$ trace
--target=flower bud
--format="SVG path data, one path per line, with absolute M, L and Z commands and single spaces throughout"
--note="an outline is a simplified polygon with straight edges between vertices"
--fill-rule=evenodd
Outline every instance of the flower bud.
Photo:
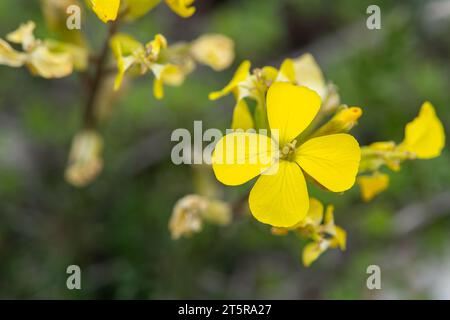
M 101 171 L 103 167 L 103 161 L 101 157 L 101 154 L 103 143 L 102 137 L 97 132 L 89 130 L 85 130 L 77 134 L 74 138 L 69 157 L 69 162 L 65 174 L 66 181 L 77 187 L 82 187 L 87 185 L 95 179 Z
M 326 123 L 315 132 L 311 137 L 315 137 L 327 135 L 339 133 L 344 133 L 349 131 L 357 124 L 357 120 L 361 117 L 362 113 L 362 109 L 358 107 L 348 107 L 344 106 Z

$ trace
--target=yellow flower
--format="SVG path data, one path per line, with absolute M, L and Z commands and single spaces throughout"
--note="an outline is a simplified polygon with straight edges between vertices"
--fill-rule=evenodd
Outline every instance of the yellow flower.
M 132 37 L 126 34 L 117 34 L 111 38 L 110 42 L 110 46 L 112 50 L 114 56 L 117 62 L 118 73 L 116 77 L 114 86 L 114 90 L 118 90 L 121 86 L 126 71 L 130 69 L 134 64 L 139 63 L 145 65 L 145 49 L 143 45 Z
M 383 173 L 375 172 L 374 174 L 370 175 L 359 176 L 357 180 L 360 187 L 362 199 L 367 202 L 371 201 L 374 197 L 388 188 L 389 184 L 389 175 Z
M 398 145 L 392 141 L 376 142 L 362 148 L 362 156 L 359 171 L 361 173 L 372 172 L 372 175 L 366 175 L 358 177 L 358 184 L 360 185 L 361 195 L 364 201 L 369 201 L 377 195 L 387 189 L 389 185 L 389 176 L 378 172 L 379 168 L 385 165 L 390 169 L 394 171 L 399 171 L 401 163 L 407 160 L 422 159 L 429 159 L 437 157 L 440 155 L 445 145 L 445 134 L 443 126 L 436 114 L 433 106 L 429 102 L 425 102 L 422 106 L 418 116 L 405 126 L 405 137 L 402 143 Z
M 347 134 L 336 134 L 310 139 L 297 147 L 296 139 L 308 126 L 317 114 L 321 104 L 321 99 L 315 92 L 307 88 L 279 82 L 270 87 L 267 94 L 267 114 L 272 137 L 253 133 L 235 132 L 224 137 L 217 144 L 212 158 L 213 168 L 217 179 L 226 185 L 237 185 L 242 184 L 261 174 L 250 193 L 249 200 L 250 210 L 256 219 L 276 227 L 291 227 L 302 221 L 308 213 L 309 201 L 304 172 L 318 183 L 333 192 L 343 192 L 353 186 L 360 159 L 360 151 L 358 143 L 353 137 Z
M 327 206 L 326 212 L 324 215 L 324 206 L 320 201 L 314 198 L 310 198 L 309 210 L 306 217 L 302 222 L 291 228 L 272 228 L 272 234 L 279 235 L 284 235 L 290 231 L 295 231 L 301 236 L 309 238 L 314 241 L 306 245 L 303 250 L 302 256 L 303 264 L 307 267 L 311 265 L 318 257 L 328 249 L 333 248 L 340 248 L 342 251 L 346 249 L 346 231 L 335 225 L 333 216 L 334 208 L 332 205 Z
M 402 143 L 400 144 L 399 149 L 407 151 L 413 154 L 420 159 L 428 159 L 438 157 L 445 145 L 445 134 L 443 126 L 436 114 L 434 108 L 430 102 L 425 102 L 422 106 L 419 115 L 411 122 L 406 125 L 405 130 L 405 137 Z
M 419 115 L 405 127 L 405 137 L 402 143 L 398 145 L 393 141 L 377 142 L 362 148 L 362 156 L 360 172 L 369 172 L 377 171 L 381 166 L 386 165 L 392 170 L 396 171 L 400 170 L 400 165 L 403 161 L 417 159 L 429 159 L 437 157 L 440 155 L 445 145 L 445 132 L 442 124 L 436 114 L 433 106 L 429 102 L 425 102 L 422 106 Z
M 330 205 L 327 208 L 324 218 L 323 225 L 319 226 L 317 232 L 322 234 L 317 238 L 313 242 L 308 244 L 304 247 L 302 256 L 303 264 L 307 267 L 311 265 L 320 255 L 330 248 L 340 248 L 342 251 L 346 249 L 346 231 L 339 227 L 334 224 L 334 219 L 333 215 L 334 207 Z M 317 210 L 321 210 L 319 206 Z M 323 211 L 323 205 L 322 207 L 322 213 Z
M 223 35 L 217 34 L 205 34 L 194 41 L 191 45 L 190 50 L 193 56 L 197 61 L 201 63 L 209 66 L 213 69 L 217 71 L 223 70 L 230 66 L 234 59 L 234 44 L 233 40 Z
M 140 67 L 141 75 L 150 71 L 154 74 L 155 78 L 153 87 L 154 95 L 157 99 L 163 98 L 164 93 L 163 88 L 163 84 L 174 86 L 179 86 L 184 82 L 186 75 L 192 71 L 193 66 L 187 64 L 182 66 L 169 63 L 159 63 L 161 51 L 167 48 L 167 40 L 161 35 L 156 35 L 154 39 L 145 46 L 130 36 L 125 34 L 117 34 L 111 40 L 110 44 L 117 63 L 118 73 L 115 80 L 114 90 L 118 90 L 120 87 L 126 72 L 136 65 Z
M 23 52 L 16 51 L 4 40 L 0 38 L 0 64 L 6 65 L 12 67 L 20 67 L 26 65 L 32 74 L 40 76 L 44 78 L 61 78 L 71 74 L 75 65 L 80 68 L 85 67 L 85 63 L 87 59 L 87 54 L 84 48 L 75 46 L 75 45 L 52 41 L 42 41 L 35 38 L 33 33 L 35 28 L 35 23 L 31 21 L 21 25 L 16 31 L 7 34 L 7 38 L 11 43 L 22 44 Z
M 116 20 L 122 3 L 126 11 L 128 17 L 136 18 L 146 14 L 149 11 L 161 2 L 161 0 L 88 0 L 88 3 L 99 18 L 105 23 Z M 195 8 L 191 6 L 194 0 L 165 0 L 166 4 L 176 13 L 180 16 L 186 18 L 192 16 L 195 12 Z
M 71 184 L 77 187 L 82 187 L 87 185 L 95 179 L 101 171 L 103 167 L 103 161 L 101 156 L 103 145 L 103 139 L 96 131 L 86 130 L 77 134 L 74 138 L 69 157 L 69 162 L 65 174 L 66 180 Z

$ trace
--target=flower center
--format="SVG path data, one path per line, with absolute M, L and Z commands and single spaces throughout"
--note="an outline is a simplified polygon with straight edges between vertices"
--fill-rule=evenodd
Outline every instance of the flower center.
M 293 140 L 293 141 L 286 144 L 280 149 L 281 153 L 280 158 L 283 159 L 287 160 L 291 160 L 292 157 L 296 149 L 297 140 Z

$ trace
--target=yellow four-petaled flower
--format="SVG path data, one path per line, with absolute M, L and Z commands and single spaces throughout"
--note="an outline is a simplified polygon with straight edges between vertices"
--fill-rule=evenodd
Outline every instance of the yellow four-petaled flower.
M 261 174 L 250 193 L 249 200 L 250 211 L 258 221 L 277 227 L 290 227 L 296 225 L 306 217 L 309 207 L 309 198 L 305 178 L 305 174 L 327 189 L 334 192 L 343 192 L 353 186 L 358 169 L 360 158 L 360 150 L 358 142 L 349 134 L 333 134 L 310 139 L 298 146 L 296 139 L 310 124 L 317 114 L 321 105 L 321 99 L 317 93 L 305 87 L 278 82 L 271 85 L 267 94 L 267 110 L 269 125 L 272 133 L 279 133 L 270 137 L 250 132 L 234 132 L 223 137 L 216 146 L 212 159 L 214 172 L 218 180 L 227 185 L 237 185 L 242 184 Z M 243 150 L 238 150 L 240 141 L 245 141 Z

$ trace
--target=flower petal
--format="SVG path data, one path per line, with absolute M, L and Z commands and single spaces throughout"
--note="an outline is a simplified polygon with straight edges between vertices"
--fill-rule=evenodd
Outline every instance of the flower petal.
M 274 159 L 277 148 L 274 142 L 268 136 L 240 131 L 225 135 L 216 145 L 212 158 L 213 169 L 217 179 L 221 182 L 227 185 L 240 185 L 250 180 L 270 168 L 274 163 Z
M 294 64 L 292 59 L 285 59 L 282 63 L 276 79 L 277 82 L 291 82 L 291 83 L 295 81 L 295 77 Z
M 2 39 L 0 39 L 0 65 L 6 65 L 12 67 L 22 67 L 26 60 L 26 55 L 12 48 L 7 42 Z
M 240 129 L 244 130 L 253 129 L 254 127 L 254 123 L 253 119 L 246 102 L 243 98 L 237 104 L 234 109 L 232 122 L 232 126 L 231 126 L 233 130 Z
M 328 249 L 330 245 L 330 241 L 329 240 L 325 240 L 319 243 L 317 242 L 308 243 L 303 250 L 302 257 L 303 263 L 305 267 L 309 267 L 312 263 L 318 259 L 322 253 L 323 253 Z
M 44 40 L 44 44 L 51 52 L 60 53 L 65 53 L 70 55 L 72 61 L 75 69 L 78 71 L 83 71 L 87 68 L 89 61 L 89 53 L 86 47 L 79 45 L 67 42 L 62 42 L 49 39 Z
M 42 45 L 35 48 L 30 54 L 28 58 L 27 64 L 31 72 L 40 76 L 47 79 L 52 78 L 60 78 L 65 77 L 71 74 L 73 70 L 73 63 L 72 59 L 70 55 L 66 53 L 59 53 L 51 52 L 48 48 Z
M 110 42 L 110 46 L 113 52 L 115 58 L 117 59 L 122 56 L 127 56 L 138 53 L 144 53 L 144 46 L 138 41 L 131 36 L 127 34 L 123 33 L 118 33 L 111 38 Z
M 153 63 L 151 69 L 155 77 L 153 89 L 154 95 L 158 100 L 162 99 L 164 96 L 164 90 L 163 86 L 164 84 L 172 86 L 180 86 L 184 82 L 186 74 L 179 66 L 171 64 L 164 64 L 164 65 Z
M 280 146 L 290 142 L 296 138 L 311 122 L 318 112 L 321 104 L 320 97 L 313 91 L 305 87 L 300 87 L 287 83 L 277 82 L 270 86 L 267 95 L 267 104 L 269 125 L 272 131 L 278 128 Z
M 389 184 L 389 175 L 382 173 L 377 172 L 372 175 L 368 176 L 362 176 L 358 177 L 358 183 L 360 187 L 361 192 L 361 196 L 364 201 L 367 202 L 371 201 L 374 197 L 388 188 Z
M 321 70 L 314 58 L 311 54 L 307 53 L 294 60 L 294 67 L 296 79 L 298 85 L 305 86 L 315 91 L 319 94 L 322 99 L 326 97 L 327 88 L 325 80 Z
M 326 188 L 334 192 L 342 192 L 352 187 L 354 183 L 360 161 L 361 153 L 359 145 L 355 138 L 347 134 L 334 134 L 315 138 L 308 140 L 297 149 L 295 160 L 305 172 Z
M 31 48 L 36 41 L 35 37 L 34 36 L 34 30 L 36 26 L 34 22 L 32 21 L 28 21 L 27 23 L 21 24 L 19 28 L 16 30 L 12 32 L 7 35 L 7 40 L 13 43 L 20 44 L 21 44 L 23 49 L 27 51 Z
M 110 41 L 110 46 L 112 50 L 114 56 L 117 62 L 117 66 L 118 72 L 115 81 L 114 86 L 114 90 L 118 90 L 121 86 L 124 76 L 126 72 L 136 61 L 135 55 L 139 52 L 144 52 L 144 46 L 132 37 L 126 34 L 121 33 L 114 35 Z
M 105 23 L 116 20 L 118 13 L 120 5 L 120 0 L 90 0 L 90 4 L 91 4 L 93 10 L 100 19 Z
M 277 172 L 273 174 L 261 175 L 254 186 L 250 193 L 249 200 L 250 209 L 254 217 L 261 222 L 277 227 L 290 227 L 296 225 L 305 218 L 309 208 L 309 201 L 305 178 L 301 170 L 296 163 L 282 160 L 278 164 L 278 168 Z
M 347 234 L 345 230 L 338 226 L 334 226 L 334 235 L 332 239 L 331 238 L 331 242 L 330 246 L 334 248 L 339 247 L 339 249 L 343 251 L 346 250 L 346 244 Z
M 318 200 L 314 198 L 310 198 L 309 203 L 310 203 L 308 212 L 305 220 L 306 224 L 309 224 L 314 226 L 318 226 L 322 221 L 323 217 L 324 207 L 322 203 Z
M 209 99 L 212 100 L 216 100 L 228 94 L 234 89 L 236 88 L 239 83 L 245 81 L 249 75 L 249 73 L 251 65 L 250 61 L 246 60 L 247 61 L 242 62 L 236 71 L 232 79 L 223 89 L 209 94 Z
M 418 117 L 417 117 L 411 122 L 406 125 L 405 130 L 405 136 L 404 140 L 400 146 L 400 148 L 415 154 L 419 159 L 430 159 L 439 156 L 445 144 L 445 134 L 443 126 L 436 114 L 434 108 L 430 102 L 425 102 L 422 106 Z
M 191 7 L 190 5 L 195 1 L 192 0 L 166 0 L 167 5 L 171 8 L 171 10 L 178 14 L 180 16 L 186 18 L 192 16 L 195 12 L 196 11 L 195 7 Z

